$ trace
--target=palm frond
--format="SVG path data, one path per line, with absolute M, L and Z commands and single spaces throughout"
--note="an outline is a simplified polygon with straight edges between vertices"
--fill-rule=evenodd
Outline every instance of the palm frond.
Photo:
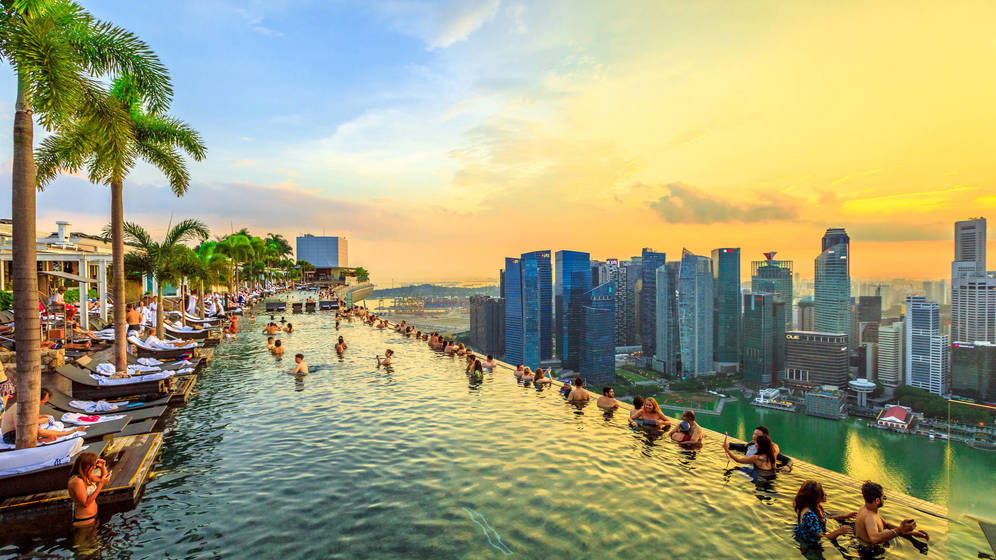
M 193 219 L 187 219 L 172 227 L 167 233 L 161 245 L 165 248 L 172 248 L 186 241 L 201 240 L 206 240 L 209 236 L 209 231 L 206 225 L 199 220 Z
M 149 142 L 145 142 L 134 145 L 138 155 L 159 169 L 167 178 L 174 193 L 178 196 L 182 196 L 189 186 L 190 180 L 189 172 L 180 154 L 172 147 Z
M 201 161 L 206 155 L 206 147 L 199 133 L 188 124 L 171 116 L 147 113 L 139 113 L 135 116 L 136 129 L 139 140 L 182 149 L 186 152 L 196 161 Z

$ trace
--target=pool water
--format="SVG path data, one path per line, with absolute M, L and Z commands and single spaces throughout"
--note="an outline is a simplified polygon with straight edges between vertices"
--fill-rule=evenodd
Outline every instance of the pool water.
M 393 332 L 344 321 L 337 333 L 332 312 L 289 316 L 297 331 L 280 336 L 288 350 L 282 359 L 268 354 L 261 330 L 267 315 L 218 348 L 215 361 L 201 374 L 194 399 L 176 415 L 158 471 L 137 508 L 106 520 L 92 539 L 81 543 L 62 533 L 0 548 L 1 556 L 141 558 L 327 558 L 789 558 L 802 556 L 790 533 L 794 519 L 791 502 L 799 483 L 819 470 L 804 464 L 762 489 L 738 473 L 730 474 L 717 434 L 709 433 L 702 451 L 690 452 L 627 426 L 628 410 L 607 419 L 593 404 L 581 410 L 564 402 L 557 391 L 518 387 L 509 370 L 498 370 L 472 385 L 463 372 L 462 358 L 446 357 Z M 897 493 L 882 512 L 889 519 L 912 517 L 933 536 L 927 557 L 948 558 L 947 521 L 912 509 Z M 857 485 L 839 475 L 824 479 L 831 514 L 860 506 Z M 297 352 L 304 352 L 312 373 L 300 380 L 289 374 Z M 887 558 L 924 558 L 902 539 L 887 552 Z M 377 368 L 374 355 L 395 349 L 393 368 Z M 331 346 L 340 333 L 351 346 L 340 360 Z M 828 544 L 826 559 L 843 555 Z

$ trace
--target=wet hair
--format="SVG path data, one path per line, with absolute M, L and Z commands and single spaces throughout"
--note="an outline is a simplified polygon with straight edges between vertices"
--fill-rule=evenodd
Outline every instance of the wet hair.
M 295 356 L 296 359 L 302 359 L 303 361 L 304 356 L 302 353 L 297 353 Z
M 644 408 L 648 404 L 652 405 L 654 412 L 663 415 L 663 413 L 659 405 L 654 397 L 648 397 L 644 402 Z
M 493 355 L 489 354 L 487 356 L 487 360 L 493 360 Z
M 483 369 L 482 362 L 478 359 L 476 360 L 475 360 L 473 368 L 475 373 L 483 373 Z
M 639 409 L 643 407 L 644 402 L 644 398 L 640 396 L 635 396 L 633 400 L 634 409 L 635 408 Z
M 759 431 L 766 436 L 770 436 L 769 431 L 767 427 L 763 425 L 760 425 L 755 428 L 755 431 Z
M 279 339 L 275 341 L 274 345 L 275 347 L 279 347 L 282 346 L 282 343 Z
M 40 400 L 45 400 L 45 399 L 50 397 L 51 395 L 51 391 L 46 388 L 41 388 L 40 391 Z
M 267 340 L 268 342 L 272 342 L 274 339 L 274 337 L 273 336 L 269 336 Z
M 767 435 L 761 435 L 756 439 L 757 449 L 757 454 L 765 457 L 769 462 L 772 468 L 776 468 L 776 461 L 773 444 Z
M 793 505 L 794 509 L 797 514 L 797 521 L 801 521 L 801 514 L 804 509 L 808 509 L 819 516 L 820 508 L 819 504 L 826 500 L 826 495 L 820 483 L 814 480 L 806 480 L 800 487 L 793 501 Z
M 609 392 L 612 391 L 612 387 L 610 386 L 604 386 L 602 390 L 602 394 L 606 396 L 608 396 Z
M 883 488 L 880 484 L 870 481 L 866 481 L 861 487 L 861 492 L 866 504 L 870 504 L 875 500 L 883 497 L 884 493 Z
M 385 355 L 389 355 L 389 356 L 394 354 L 394 353 L 393 349 L 388 349 L 385 351 Z
M 342 343 L 344 342 L 344 338 L 343 336 L 339 336 L 338 338 L 338 342 Z
M 584 381 L 582 377 L 579 376 L 574 379 L 573 384 L 577 387 L 582 387 L 584 383 Z
M 683 411 L 682 418 L 691 421 L 695 421 L 695 416 L 694 411 L 690 410 Z
M 292 329 L 293 327 L 292 323 L 288 322 L 287 325 L 287 327 Z
M 89 483 L 88 476 L 89 472 L 94 468 L 98 459 L 97 455 L 91 452 L 83 452 L 78 454 L 74 462 L 71 472 L 70 477 L 77 476 L 82 479 L 85 483 Z

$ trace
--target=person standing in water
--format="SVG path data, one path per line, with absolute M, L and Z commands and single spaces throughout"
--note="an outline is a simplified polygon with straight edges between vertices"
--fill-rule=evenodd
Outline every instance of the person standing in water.
M 339 336 L 335 348 L 336 353 L 341 357 L 343 356 L 346 349 L 348 349 L 348 346 L 344 340 L 344 336 Z
M 73 511 L 73 527 L 87 527 L 96 523 L 97 511 L 98 507 L 96 501 L 100 492 L 110 480 L 110 475 L 104 461 L 95 454 L 90 452 L 82 452 L 76 457 L 68 484 L 68 492 L 72 501 Z
M 391 366 L 391 359 L 394 353 L 394 351 L 390 349 L 386 349 L 383 360 L 380 355 L 376 356 L 378 367 L 383 366 Z
M 910 535 L 929 540 L 929 536 L 926 531 L 916 529 L 916 523 L 914 519 L 905 519 L 899 525 L 887 522 L 879 515 L 879 510 L 884 506 L 886 499 L 883 488 L 880 484 L 868 481 L 861 486 L 861 493 L 865 503 L 858 511 L 855 520 L 855 534 L 864 545 L 876 547 L 900 536 Z
M 293 375 L 306 375 L 310 372 L 307 364 L 304 360 L 304 355 L 300 353 L 295 355 L 296 368 L 290 373 Z

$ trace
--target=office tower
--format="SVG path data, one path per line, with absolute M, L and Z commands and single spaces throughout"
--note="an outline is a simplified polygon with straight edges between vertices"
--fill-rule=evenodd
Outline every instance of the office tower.
M 891 396 L 891 391 L 902 384 L 905 377 L 905 354 L 904 350 L 905 326 L 902 320 L 878 328 L 878 357 L 877 380 Z
M 504 355 L 505 329 L 505 302 L 503 298 L 493 298 L 486 296 L 476 295 L 469 297 L 471 346 L 483 354 L 489 354 L 501 359 Z
M 615 259 L 608 259 L 605 261 L 591 261 L 591 272 L 592 276 L 591 289 L 595 288 L 610 281 L 614 281 L 618 267 L 618 261 Z
M 784 382 L 789 385 L 802 388 L 810 388 L 826 385 L 833 385 L 842 389 L 846 387 L 849 378 L 847 340 L 848 334 L 799 331 L 790 331 L 785 334 L 786 344 L 785 373 Z
M 636 321 L 639 289 L 642 284 L 642 275 L 643 271 L 642 262 L 638 257 L 632 260 L 620 262 L 619 273 L 619 282 L 617 286 L 617 315 L 621 316 L 617 323 L 623 327 L 617 334 L 617 346 L 634 346 L 640 344 L 638 326 Z
M 583 332 L 581 340 L 579 373 L 588 384 L 611 384 L 615 378 L 615 303 L 616 299 L 614 283 L 607 282 L 583 294 L 581 298 L 584 302 L 583 307 Z
M 713 372 L 713 317 L 712 260 L 708 257 L 695 255 L 687 250 L 683 250 L 678 279 L 678 318 L 680 350 L 683 372 L 683 376 L 695 376 Z
M 592 272 L 589 253 L 562 250 L 555 253 L 555 263 L 556 269 L 554 289 L 555 301 L 556 351 L 563 368 L 577 371 L 580 365 L 580 346 L 582 334 L 584 315 L 583 307 L 585 303 L 582 296 L 591 290 Z
M 981 341 L 996 343 L 996 271 L 986 271 L 986 220 L 982 218 L 955 222 L 955 259 L 952 263 L 951 294 L 951 341 L 970 343 Z
M 665 252 L 656 252 L 651 249 L 643 248 L 641 258 L 643 266 L 642 283 L 642 288 L 640 292 L 640 305 L 639 328 L 641 336 L 642 352 L 644 357 L 651 358 L 656 354 L 656 270 L 665 264 Z
M 553 336 L 552 269 L 549 250 L 521 254 L 521 258 L 506 258 L 505 275 L 506 290 L 505 307 L 506 340 L 505 345 L 506 359 L 514 364 L 522 363 L 532 368 L 539 367 L 540 361 L 552 359 Z
M 777 300 L 775 295 L 770 293 L 755 294 L 749 293 L 743 295 L 743 373 L 745 382 L 757 386 L 767 387 L 780 383 L 785 365 L 785 342 L 784 303 Z
M 850 285 L 849 260 L 849 238 L 843 228 L 828 228 L 822 240 L 822 252 L 815 260 L 815 271 L 814 294 L 815 312 L 814 327 L 816 331 L 849 334 L 851 329 Z
M 657 310 L 656 317 L 657 325 L 656 334 L 657 338 L 656 353 L 653 359 L 652 368 L 669 376 L 680 376 L 680 345 L 678 323 L 678 302 L 677 298 L 680 263 L 672 261 L 657 269 Z
M 882 315 L 882 300 L 881 296 L 873 295 L 865 295 L 859 297 L 852 314 L 852 321 L 856 327 L 852 335 L 852 344 L 859 345 L 866 342 L 877 342 L 878 338 L 878 330 L 881 323 Z
M 799 316 L 798 325 L 798 330 L 809 331 L 814 330 L 814 323 L 815 315 L 814 302 L 810 299 L 804 299 L 797 302 Z
M 740 248 L 721 248 L 712 250 L 714 299 L 714 331 L 713 335 L 714 359 L 719 370 L 721 366 L 732 366 L 736 368 L 740 362 L 741 335 L 740 252 Z
M 751 293 L 773 293 L 781 301 L 785 303 L 785 318 L 786 328 L 791 328 L 792 322 L 794 289 L 793 282 L 793 265 L 792 261 L 774 259 L 776 252 L 772 251 L 764 253 L 765 261 L 752 261 Z
M 499 273 L 499 297 L 503 299 L 505 298 L 505 270 L 500 268 Z
M 938 303 L 928 301 L 922 296 L 908 296 L 906 300 L 905 339 L 904 343 L 905 355 L 905 380 L 906 384 L 940 395 L 947 392 L 949 384 L 949 336 L 939 334 L 941 325 Z
M 951 357 L 952 394 L 983 402 L 996 402 L 996 344 L 981 341 L 977 343 L 962 343 L 956 342 L 952 344 Z

